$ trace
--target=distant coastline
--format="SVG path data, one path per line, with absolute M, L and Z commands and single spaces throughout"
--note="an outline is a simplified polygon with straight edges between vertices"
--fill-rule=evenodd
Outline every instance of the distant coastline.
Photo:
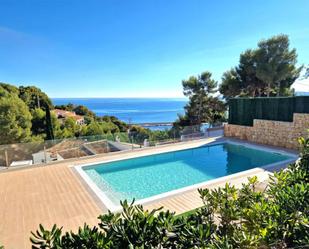
M 177 114 L 184 114 L 184 107 L 188 100 L 184 98 L 52 98 L 54 105 L 59 105 L 71 103 L 75 105 L 82 105 L 86 106 L 98 116 L 103 116 L 105 115 L 114 116 L 128 123 L 135 124 L 140 124 L 146 128 L 162 130 L 170 128 L 171 124 L 177 119 Z

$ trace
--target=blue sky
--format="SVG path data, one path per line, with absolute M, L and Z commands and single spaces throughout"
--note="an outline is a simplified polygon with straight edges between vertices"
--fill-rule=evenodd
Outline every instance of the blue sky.
M 290 36 L 291 46 L 297 48 L 299 64 L 309 64 L 309 0 L 303 0 L 222 0 L 218 1 L 202 0 L 102 0 L 98 1 L 42 0 L 1 0 L 0 37 L 0 81 L 20 85 L 36 85 L 52 97 L 182 97 L 181 80 L 206 70 L 211 71 L 215 79 L 220 81 L 223 72 L 238 64 L 239 53 L 248 48 L 254 48 L 259 40 L 282 32 Z

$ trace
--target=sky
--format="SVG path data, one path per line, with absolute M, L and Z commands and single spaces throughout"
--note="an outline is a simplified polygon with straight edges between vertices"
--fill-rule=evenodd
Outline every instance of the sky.
M 208 0 L 94 0 L 85 1 L 81 0 L 0 0 L 0 81 L 18 85 L 35 85 L 53 97 L 183 97 L 181 81 L 192 75 L 196 75 L 204 71 L 210 71 L 219 84 L 223 72 L 237 65 L 240 53 L 249 48 L 255 48 L 259 40 L 281 33 L 289 35 L 291 46 L 296 48 L 298 53 L 298 65 L 309 64 L 309 0 L 222 0 L 218 1 Z

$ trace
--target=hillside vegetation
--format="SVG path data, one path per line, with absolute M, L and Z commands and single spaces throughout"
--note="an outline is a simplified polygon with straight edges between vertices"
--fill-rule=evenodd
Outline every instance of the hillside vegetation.
M 70 138 L 84 136 L 96 136 L 120 133 L 120 137 L 126 136 L 125 141 L 129 142 L 130 139 L 127 133 L 129 125 L 113 116 L 107 116 L 99 117 L 85 106 L 79 105 L 75 106 L 70 104 L 54 107 L 50 98 L 38 88 L 34 86 L 20 87 L 18 88 L 12 85 L 4 83 L 0 83 L 0 144 L 22 143 L 58 139 Z M 153 132 L 139 126 L 131 126 L 131 136 L 135 138 L 142 143 L 143 139 L 152 137 L 159 138 L 167 137 L 165 132 Z M 78 115 L 82 115 L 86 124 L 79 125 L 74 118 L 68 117 L 60 121 L 52 111 L 55 108 L 61 109 L 74 112 Z

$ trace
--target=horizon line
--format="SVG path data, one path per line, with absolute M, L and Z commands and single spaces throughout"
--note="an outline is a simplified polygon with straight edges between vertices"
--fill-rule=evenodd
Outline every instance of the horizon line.
M 183 96 L 185 97 L 49 97 L 52 99 L 100 99 L 98 98 L 105 99 L 187 99 L 187 97 Z

